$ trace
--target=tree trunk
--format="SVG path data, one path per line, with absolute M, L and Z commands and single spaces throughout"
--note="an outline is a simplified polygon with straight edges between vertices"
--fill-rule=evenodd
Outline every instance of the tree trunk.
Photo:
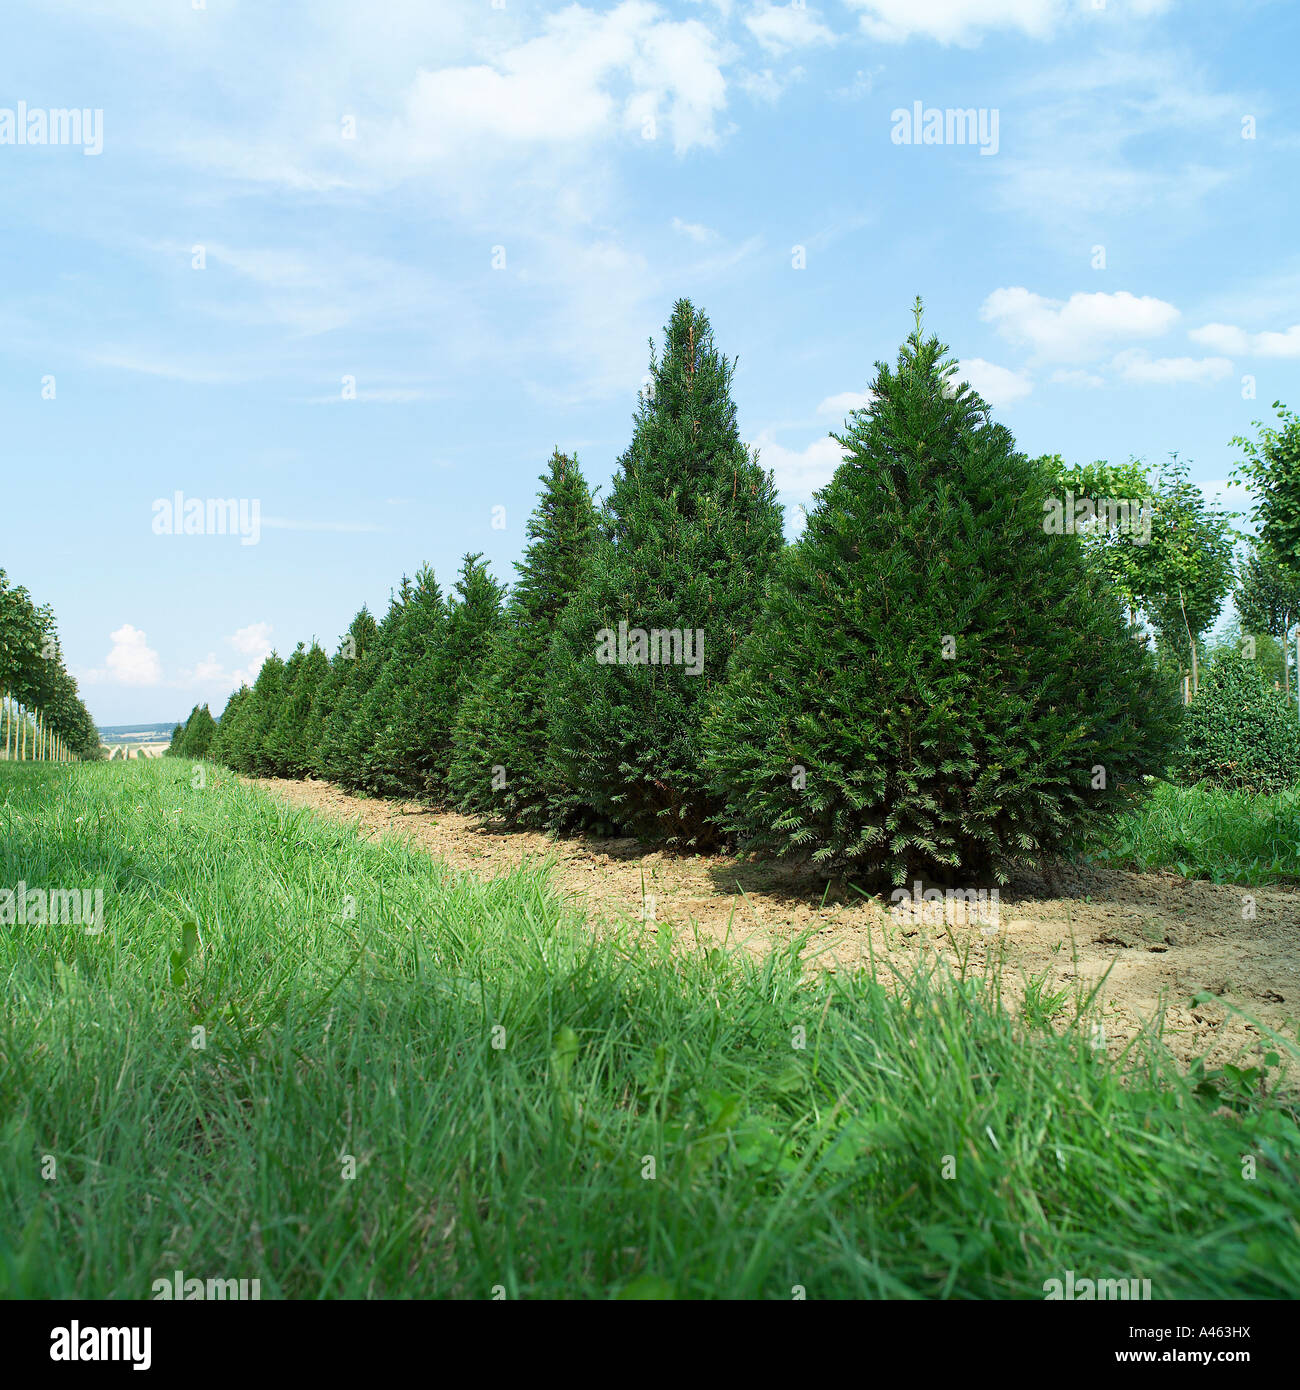
M 1188 633 L 1191 658 L 1192 693 L 1194 697 L 1198 691 L 1198 664 L 1196 646 L 1196 642 L 1191 632 L 1186 613 L 1183 592 L 1180 584 L 1179 588 L 1180 606 L 1184 619 L 1185 629 Z

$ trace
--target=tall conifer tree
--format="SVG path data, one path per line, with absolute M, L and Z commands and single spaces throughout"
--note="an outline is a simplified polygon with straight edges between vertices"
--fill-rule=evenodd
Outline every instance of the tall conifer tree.
M 556 450 L 542 479 L 543 489 L 527 529 L 529 539 L 501 628 L 484 661 L 481 678 L 469 683 L 457 713 L 448 791 L 462 809 L 499 814 L 515 825 L 542 826 L 562 811 L 563 789 L 550 752 L 545 696 L 550 670 L 550 650 L 560 616 L 583 581 L 595 538 L 596 511 L 577 461 Z
M 332 767 L 327 723 L 342 700 L 357 671 L 377 637 L 378 625 L 366 606 L 362 606 L 342 638 L 315 700 L 308 722 L 306 737 L 310 772 L 319 777 L 337 778 L 338 772 Z
M 314 641 L 298 666 L 274 727 L 269 736 L 270 759 L 280 776 L 296 778 L 305 776 L 309 769 L 308 723 L 321 686 L 329 671 L 329 662 L 322 648 Z
M 383 666 L 362 706 L 358 723 L 365 744 L 361 786 L 382 795 L 411 795 L 424 790 L 431 713 L 419 697 L 424 667 L 438 646 L 447 617 L 447 604 L 431 568 L 423 566 L 409 589 L 390 637 L 385 643 Z
M 703 778 L 699 727 L 710 693 L 724 677 L 734 650 L 755 620 L 764 587 L 782 543 L 782 514 L 771 478 L 741 440 L 730 389 L 735 365 L 717 351 L 707 318 L 684 299 L 674 306 L 661 357 L 651 354 L 650 385 L 638 405 L 632 442 L 620 461 L 586 582 L 564 613 L 548 700 L 553 746 L 565 780 L 596 816 L 635 834 L 661 837 L 673 844 L 700 844 L 710 839 L 716 803 Z
M 852 414 L 839 441 L 847 456 L 809 515 L 805 534 L 783 559 L 760 617 L 709 716 L 705 740 L 710 766 L 728 806 L 722 821 L 746 847 L 901 883 L 928 877 L 969 882 L 988 874 L 1004 881 L 1016 860 L 1034 860 L 1087 831 L 1141 789 L 1143 775 L 1164 771 L 1179 718 L 1146 651 L 1135 639 L 1118 593 L 1073 535 L 1048 534 L 1044 524 L 1050 484 L 968 385 L 959 382 L 945 346 L 922 335 L 919 301 L 916 326 L 892 369 L 880 362 L 867 407 Z

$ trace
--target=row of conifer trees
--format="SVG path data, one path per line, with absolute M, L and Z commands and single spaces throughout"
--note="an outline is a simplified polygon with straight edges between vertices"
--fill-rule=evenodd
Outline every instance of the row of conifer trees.
M 676 303 L 608 498 L 597 508 L 575 459 L 555 451 L 509 596 L 472 554 L 447 595 L 427 568 L 402 583 L 382 621 L 361 609 L 331 659 L 317 644 L 266 660 L 254 684 L 231 695 L 207 755 L 249 775 L 324 778 L 378 795 L 414 795 L 525 827 L 592 826 L 688 849 L 724 843 L 900 881 L 912 874 L 1005 874 L 1013 862 L 1059 848 L 1112 811 L 1168 760 L 1179 714 L 1113 590 L 1074 537 L 1044 534 L 1045 479 L 969 386 L 958 382 L 946 348 L 917 325 L 892 367 L 880 363 L 865 408 L 852 414 L 839 440 L 847 457 L 809 512 L 803 535 L 788 546 L 772 478 L 742 441 L 730 392 L 734 363 L 717 350 L 707 318 L 686 301 Z

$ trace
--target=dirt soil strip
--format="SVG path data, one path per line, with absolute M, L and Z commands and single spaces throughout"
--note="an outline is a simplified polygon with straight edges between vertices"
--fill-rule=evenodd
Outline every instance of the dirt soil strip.
M 760 953 L 800 932 L 812 932 L 804 957 L 815 968 L 848 969 L 875 962 L 907 973 L 923 959 L 976 969 L 1001 958 L 1008 1001 L 1018 1005 L 1030 980 L 1045 979 L 1041 995 L 1063 992 L 1062 1018 L 1105 977 L 1098 995 L 1108 1051 L 1121 1049 L 1163 1006 L 1166 1044 L 1184 1061 L 1203 1054 L 1211 1064 L 1261 1054 L 1273 1046 L 1257 1023 L 1295 1040 L 1300 1012 L 1300 893 L 1288 888 L 1215 885 L 1174 876 L 1059 866 L 1052 881 L 1029 875 L 1002 889 L 996 930 L 986 930 L 961 904 L 945 909 L 946 921 L 890 911 L 888 902 L 827 881 L 824 875 L 722 856 L 683 856 L 648 849 L 635 840 L 503 831 L 466 816 L 413 803 L 357 797 L 325 782 L 256 778 L 252 783 L 289 802 L 359 825 L 363 833 L 404 835 L 453 868 L 492 878 L 526 863 L 551 865 L 555 883 L 598 924 L 639 920 L 645 895 L 653 895 L 653 930 L 689 934 L 692 924 L 705 943 L 732 940 Z M 1191 997 L 1204 990 L 1218 998 L 1193 1007 Z

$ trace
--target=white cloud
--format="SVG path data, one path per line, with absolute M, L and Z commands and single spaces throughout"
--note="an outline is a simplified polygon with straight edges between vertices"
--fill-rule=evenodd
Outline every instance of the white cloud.
M 80 672 L 80 679 L 90 684 L 114 684 L 128 686 L 155 686 L 162 682 L 162 667 L 157 653 L 148 646 L 146 633 L 128 623 L 110 634 L 111 647 L 105 659 L 104 667 Z
M 1300 323 L 1284 331 L 1267 331 L 1251 334 L 1238 327 L 1220 323 L 1211 323 L 1189 332 L 1189 338 L 1199 345 L 1223 353 L 1281 358 L 1300 357 Z
M 843 459 L 844 453 L 838 442 L 828 436 L 815 440 L 801 451 L 791 450 L 776 443 L 770 431 L 765 431 L 752 443 L 759 451 L 760 466 L 773 472 L 777 491 L 793 498 L 808 498 L 817 490 L 826 485 Z
M 866 408 L 869 404 L 873 394 L 870 390 L 859 392 L 844 392 L 823 399 L 817 407 L 817 414 L 837 416 L 846 416 L 853 411 Z
M 1252 350 L 1260 356 L 1273 357 L 1300 357 L 1300 323 L 1282 332 L 1266 331 L 1253 336 L 1252 343 Z
M 745 19 L 746 26 L 762 48 L 769 52 L 779 55 L 796 48 L 822 44 L 833 44 L 837 38 L 806 5 L 776 5 L 767 0 L 762 0 Z
M 944 44 L 973 45 L 988 32 L 1012 30 L 1034 39 L 1048 39 L 1069 20 L 1083 18 L 1085 0 L 845 0 L 852 7 L 861 11 L 860 26 L 870 37 L 881 41 L 900 43 L 914 37 L 928 38 Z M 1110 19 L 1114 11 L 1144 17 L 1162 12 L 1171 0 L 1110 0 L 1110 9 L 1104 17 Z
M 673 21 L 646 0 L 625 0 L 605 15 L 575 4 L 545 18 L 543 34 L 502 51 L 492 63 L 420 71 L 407 95 L 402 113 L 379 140 L 385 154 L 396 163 L 425 164 L 473 151 L 488 155 L 495 151 L 586 144 L 617 130 L 644 136 L 646 120 L 665 127 L 678 154 L 717 142 L 716 118 L 726 103 L 721 57 L 710 29 L 698 20 Z
M 1050 379 L 1053 383 L 1076 387 L 1092 389 L 1101 388 L 1104 384 L 1104 380 L 1100 375 L 1079 369 L 1058 369 L 1052 373 Z
M 1000 181 L 1001 200 L 1011 210 L 1044 223 L 1086 247 L 1093 243 L 1103 214 L 1128 220 L 1145 211 L 1165 217 L 1190 217 L 1243 174 L 1239 151 L 1239 114 L 1254 109 L 1255 95 L 1219 89 L 1220 73 L 1207 70 L 1181 51 L 1170 52 L 1148 45 L 1133 45 L 1128 51 L 1109 46 L 1091 56 L 1082 51 L 1070 52 L 1068 62 L 1039 67 L 1021 77 L 1012 89 L 1017 100 L 1014 149 L 1006 146 L 988 172 Z M 1110 26 L 1116 18 L 1116 0 L 1108 0 L 1107 9 L 1094 12 L 1096 21 Z
M 259 667 L 272 650 L 270 638 L 273 629 L 271 624 L 266 622 L 258 622 L 239 629 L 226 640 L 241 654 L 255 659 Z
M 718 240 L 718 233 L 710 228 L 701 224 L 689 223 L 675 216 L 671 223 L 673 230 L 687 236 L 692 240 L 700 244 L 704 244 Z
M 1032 381 L 1025 373 L 1012 370 L 978 358 L 959 361 L 956 379 L 966 381 L 990 405 L 996 407 L 1007 406 L 1029 395 L 1032 390 Z
M 753 100 L 773 104 L 777 102 L 793 81 L 802 78 L 804 70 L 800 67 L 795 67 L 783 76 L 778 76 L 769 68 L 754 72 L 746 71 L 738 75 L 737 84 Z
M 241 374 L 188 365 L 176 360 L 155 359 L 128 349 L 107 348 L 89 355 L 89 360 L 96 365 L 198 385 L 218 385 L 229 384 L 246 379 Z
M 1200 328 L 1191 330 L 1188 335 L 1191 340 L 1199 345 L 1221 353 L 1244 354 L 1248 351 L 1247 335 L 1241 328 L 1219 323 L 1209 323 Z
M 971 44 L 988 31 L 1012 29 L 1034 38 L 1045 38 L 1053 32 L 1068 10 L 1068 0 L 846 0 L 852 7 L 864 11 L 860 18 L 861 27 L 871 38 L 887 42 L 902 42 L 913 37 L 929 38 L 945 44 Z
M 996 290 L 988 296 L 980 310 L 982 320 L 993 324 L 1002 336 L 1013 343 L 1029 346 L 1039 361 L 1087 362 L 1125 340 L 1157 337 L 1165 334 L 1179 317 L 1176 307 L 1152 296 L 1137 297 L 1126 291 L 1114 293 L 1076 293 L 1067 301 L 1048 299 L 1019 286 Z
M 1133 348 L 1117 354 L 1111 365 L 1124 380 L 1138 384 L 1154 384 L 1165 385 L 1191 383 L 1204 384 L 1226 378 L 1234 372 L 1232 362 L 1224 357 L 1212 357 L 1201 359 L 1182 357 L 1151 358 L 1145 349 Z
M 228 671 L 215 653 L 210 653 L 193 668 L 182 672 L 175 684 L 183 688 L 202 687 L 216 695 L 227 693 L 243 684 L 252 685 L 272 648 L 270 638 L 273 626 L 266 622 L 257 622 L 240 629 L 224 640 L 247 661 Z

